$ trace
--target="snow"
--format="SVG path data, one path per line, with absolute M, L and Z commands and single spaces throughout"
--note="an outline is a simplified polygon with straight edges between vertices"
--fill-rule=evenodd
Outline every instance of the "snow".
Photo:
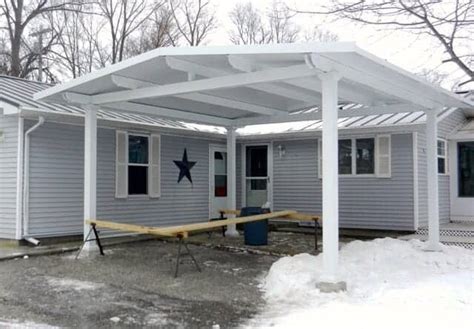
M 72 279 L 61 278 L 51 277 L 47 277 L 47 283 L 51 286 L 56 290 L 74 290 L 78 291 L 87 290 L 93 290 L 101 288 L 105 285 L 101 283 L 90 282 Z
M 273 264 L 262 285 L 267 303 L 264 311 L 247 325 L 251 327 L 294 328 L 333 328 L 345 326 L 352 328 L 400 328 L 408 326 L 422 328 L 474 328 L 474 251 L 458 247 L 443 246 L 441 252 L 428 252 L 424 250 L 426 244 L 418 240 L 404 241 L 387 238 L 370 241 L 354 241 L 341 248 L 339 262 L 341 275 L 340 279 L 346 281 L 348 287 L 347 292 L 333 293 L 321 293 L 316 287 L 322 268 L 322 255 L 316 256 L 305 254 L 282 258 Z

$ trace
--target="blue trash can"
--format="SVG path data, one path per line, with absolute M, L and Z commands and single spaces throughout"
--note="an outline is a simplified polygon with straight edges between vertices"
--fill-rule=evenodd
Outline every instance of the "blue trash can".
M 259 221 L 247 223 L 244 224 L 244 239 L 246 245 L 252 245 L 256 246 L 261 245 L 268 245 L 268 220 Z M 269 209 L 263 209 L 259 207 L 246 207 L 241 209 L 241 217 L 256 215 L 269 212 Z

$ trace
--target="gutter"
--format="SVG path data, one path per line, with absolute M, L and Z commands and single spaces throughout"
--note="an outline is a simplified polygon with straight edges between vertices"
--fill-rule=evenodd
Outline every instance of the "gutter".
M 22 237 L 27 241 L 35 245 L 39 245 L 40 243 L 38 240 L 31 237 L 29 237 L 29 191 L 30 157 L 30 134 L 44 124 L 45 120 L 43 116 L 40 116 L 37 123 L 26 131 L 24 137 L 24 147 L 23 180 L 24 184 L 23 195 L 23 210 L 22 233 Z

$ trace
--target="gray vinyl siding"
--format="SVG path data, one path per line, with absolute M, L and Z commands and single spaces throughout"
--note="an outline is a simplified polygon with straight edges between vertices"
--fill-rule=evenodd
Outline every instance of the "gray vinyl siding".
M 392 178 L 360 177 L 348 177 L 340 176 L 339 182 L 340 208 L 340 227 L 347 228 L 381 229 L 396 230 L 413 230 L 414 207 L 413 196 L 413 161 L 412 134 L 394 134 L 391 139 L 392 147 Z M 318 177 L 317 140 L 296 140 L 277 142 L 285 147 L 286 153 L 281 159 L 276 151 L 273 156 L 274 164 L 273 193 L 274 206 L 275 210 L 288 209 L 293 209 L 305 212 L 320 214 L 322 210 L 322 190 L 321 181 Z
M 3 132 L 4 138 L 3 142 L 0 142 L 0 238 L 15 239 L 16 227 L 16 205 L 17 183 L 17 165 L 18 143 L 18 128 L 19 121 L 17 117 L 9 117 L 0 115 L 0 131 Z
M 115 129 L 99 129 L 98 133 L 97 212 L 100 219 L 154 226 L 163 225 L 172 225 L 200 221 L 209 217 L 209 144 L 217 141 L 161 135 L 161 161 L 162 169 L 161 198 L 151 199 L 145 196 L 137 196 L 121 199 L 115 199 Z M 32 141 L 30 197 L 30 234 L 38 237 L 82 233 L 83 209 L 83 139 L 84 129 L 78 126 L 47 123 L 36 131 Z M 182 159 L 184 148 L 187 149 L 189 161 L 198 161 L 192 170 L 193 185 L 185 179 L 177 185 L 178 169 L 172 161 Z
M 419 196 L 419 227 L 426 226 L 428 223 L 428 211 L 427 188 L 427 175 L 426 140 L 425 130 L 421 129 L 418 133 L 418 150 Z M 439 215 L 439 219 L 441 223 L 446 223 L 450 221 L 450 182 L 449 167 L 448 169 L 448 175 L 438 175 Z M 464 113 L 460 110 L 455 110 L 438 122 L 438 137 L 447 140 L 451 134 L 455 132 L 457 128 L 461 126 L 466 120 Z M 448 153 L 455 151 L 448 149 Z

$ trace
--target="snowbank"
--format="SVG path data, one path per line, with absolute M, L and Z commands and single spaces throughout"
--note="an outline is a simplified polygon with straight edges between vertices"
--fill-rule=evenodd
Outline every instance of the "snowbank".
M 348 283 L 348 291 L 344 293 L 324 294 L 315 288 L 322 270 L 322 256 L 313 256 L 305 254 L 282 258 L 273 264 L 263 284 L 268 305 L 266 310 L 249 325 L 257 327 L 290 328 L 331 328 L 345 325 L 351 328 L 398 328 L 405 326 L 424 328 L 474 328 L 473 304 L 474 294 L 474 267 L 473 252 L 463 248 L 443 246 L 442 252 L 423 252 L 425 244 L 417 240 L 405 241 L 386 238 L 366 242 L 354 241 L 344 246 L 340 253 L 340 265 L 341 279 Z

